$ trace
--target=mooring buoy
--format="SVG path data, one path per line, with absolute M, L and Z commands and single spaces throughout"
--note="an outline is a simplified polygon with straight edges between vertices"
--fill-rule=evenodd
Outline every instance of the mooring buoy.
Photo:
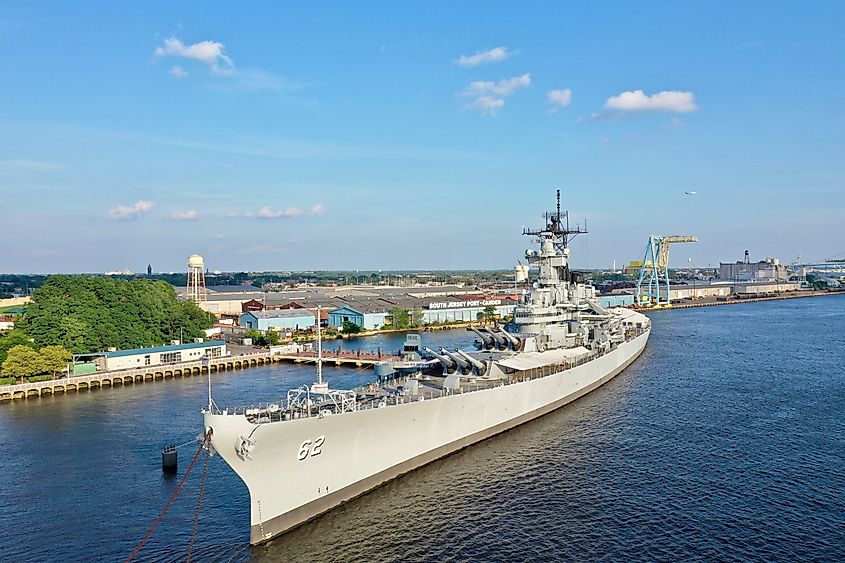
M 178 457 L 177 449 L 175 445 L 167 445 L 162 451 L 162 471 L 166 473 L 174 473 L 177 471 Z

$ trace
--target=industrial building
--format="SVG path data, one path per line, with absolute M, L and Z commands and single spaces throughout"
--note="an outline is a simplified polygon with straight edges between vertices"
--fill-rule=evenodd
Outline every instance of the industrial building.
M 382 327 L 386 324 L 388 324 L 387 320 L 391 315 L 383 303 L 370 303 L 366 301 L 361 301 L 353 304 L 349 304 L 330 311 L 328 315 L 328 322 L 329 326 L 338 327 L 342 327 L 345 322 L 351 322 L 367 330 L 371 330 Z
M 719 272 L 719 278 L 723 281 L 733 281 L 737 282 L 758 281 L 763 282 L 767 281 L 786 280 L 789 276 L 789 272 L 787 268 L 780 264 L 779 260 L 774 258 L 766 258 L 765 260 L 757 262 L 750 262 L 749 251 L 746 249 L 744 260 L 733 263 L 720 263 Z
M 112 351 L 97 353 L 74 355 L 73 360 L 73 374 L 77 375 L 105 370 L 109 371 L 178 363 L 199 360 L 206 357 L 215 358 L 227 355 L 226 343 L 222 341 L 214 341 L 198 342 L 155 347 Z
M 311 312 L 306 309 L 300 309 L 287 309 L 252 311 L 248 311 L 242 314 L 239 318 L 239 325 L 249 329 L 256 329 L 261 331 L 274 330 L 306 330 L 315 326 L 316 318 Z

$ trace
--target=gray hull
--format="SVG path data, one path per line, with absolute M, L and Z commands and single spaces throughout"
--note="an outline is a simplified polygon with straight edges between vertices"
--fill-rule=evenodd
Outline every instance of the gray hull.
M 396 477 L 468 446 L 548 413 L 580 397 L 607 382 L 631 364 L 643 351 L 651 332 L 647 331 L 594 360 L 565 371 L 530 380 L 478 391 L 348 413 L 257 425 L 249 422 L 243 415 L 205 413 L 205 427 L 212 430 L 212 446 L 241 478 L 249 490 L 251 502 L 251 543 L 257 544 L 268 540 Z M 246 437 L 250 442 L 249 455 L 243 455 L 242 443 Z

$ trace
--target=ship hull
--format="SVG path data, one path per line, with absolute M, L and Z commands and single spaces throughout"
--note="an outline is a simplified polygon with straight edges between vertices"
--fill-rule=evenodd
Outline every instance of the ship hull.
M 250 424 L 244 416 L 205 414 L 205 429 L 212 429 L 212 446 L 244 481 L 251 495 L 251 544 L 262 543 L 394 478 L 485 439 L 553 411 L 601 386 L 630 365 L 643 351 L 651 331 L 647 331 L 595 360 L 562 372 L 523 382 L 406 404 L 337 415 L 258 425 Z M 248 437 L 254 444 L 248 456 L 237 455 L 237 447 Z

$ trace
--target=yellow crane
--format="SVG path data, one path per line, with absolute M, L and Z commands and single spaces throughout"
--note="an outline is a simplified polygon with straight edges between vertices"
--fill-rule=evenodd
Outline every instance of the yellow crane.
M 647 243 L 636 288 L 636 298 L 635 305 L 639 307 L 667 307 L 671 305 L 668 270 L 669 262 L 669 248 L 671 244 L 680 243 L 693 243 L 698 241 L 697 236 L 682 235 L 660 236 L 652 235 Z

